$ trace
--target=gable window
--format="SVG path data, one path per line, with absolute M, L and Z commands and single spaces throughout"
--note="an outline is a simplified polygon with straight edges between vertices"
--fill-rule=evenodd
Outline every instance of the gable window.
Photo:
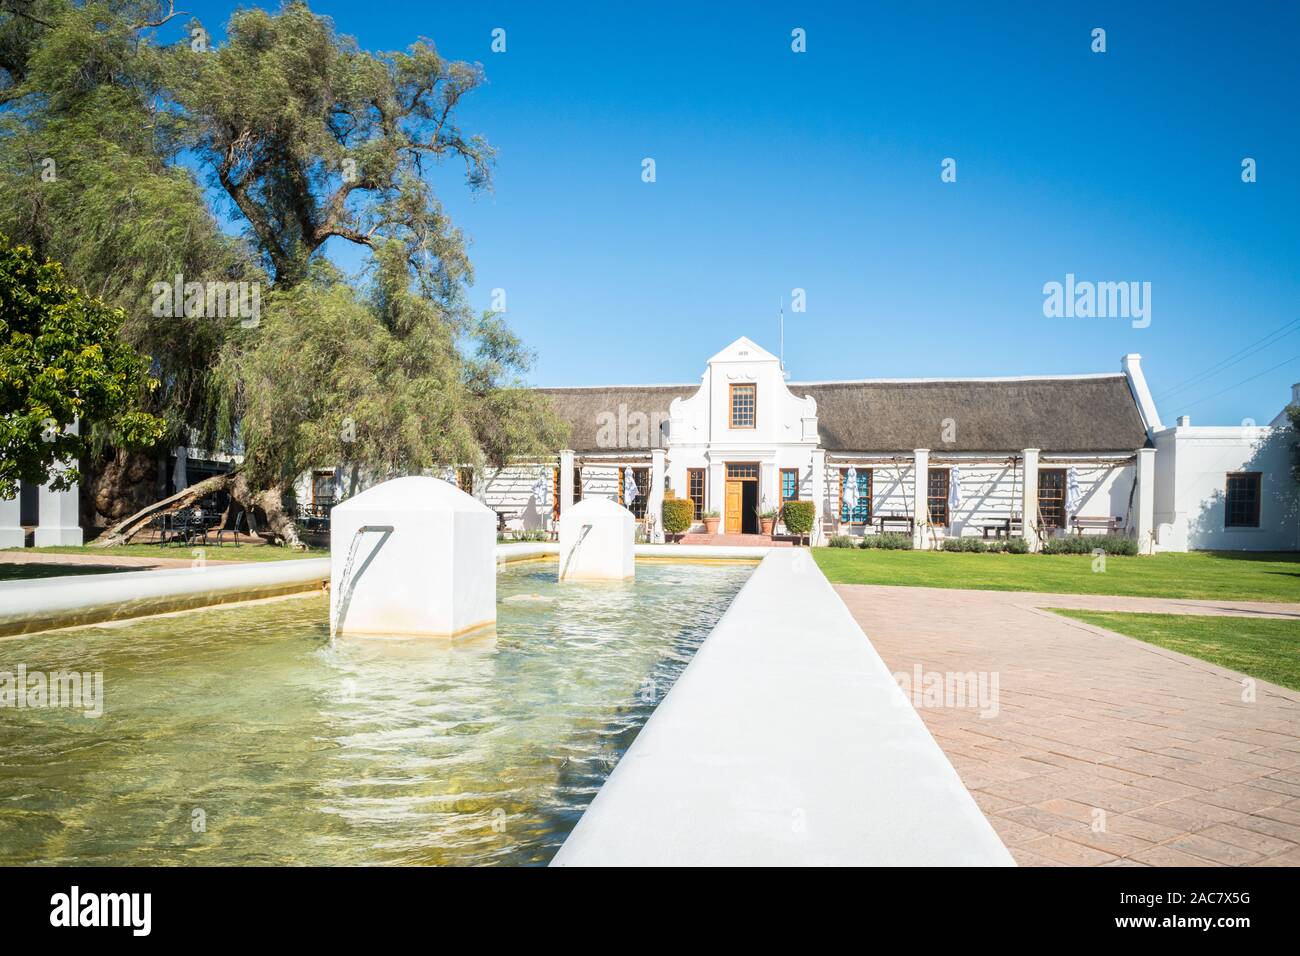
M 694 517 L 697 521 L 702 517 L 705 507 L 705 468 L 692 468 L 687 470 L 687 486 L 688 496 L 694 505 Z
M 950 471 L 945 468 L 930 468 L 928 474 L 928 499 L 929 519 L 932 525 L 946 527 L 950 524 L 948 506 Z
M 841 468 L 838 482 L 839 496 L 839 510 L 841 523 L 853 525 L 865 525 L 871 522 L 872 474 L 871 469 L 857 469 L 856 474 L 856 501 L 851 509 L 845 500 L 845 490 L 847 486 L 849 469 Z
M 730 389 L 730 427 L 736 429 L 750 429 L 755 428 L 756 418 L 756 384 L 731 384 Z
M 797 501 L 799 497 L 799 487 L 798 470 L 793 468 L 785 468 L 780 471 L 781 504 L 791 501 Z
M 1256 528 L 1260 527 L 1261 472 L 1227 474 L 1226 486 L 1225 528 Z
M 1040 526 L 1047 528 L 1063 528 L 1065 524 L 1066 469 L 1043 469 L 1038 472 L 1038 505 Z

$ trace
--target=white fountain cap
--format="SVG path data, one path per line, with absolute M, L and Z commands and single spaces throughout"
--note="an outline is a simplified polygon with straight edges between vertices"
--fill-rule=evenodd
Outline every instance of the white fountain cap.
M 335 633 L 453 637 L 493 623 L 496 619 L 496 514 L 442 478 L 413 476 L 384 481 L 332 508 L 331 517 L 331 628 Z
M 416 511 L 464 511 L 485 513 L 495 518 L 495 514 L 479 501 L 443 479 L 424 476 L 408 476 L 389 480 L 373 486 L 335 506 L 330 513 L 332 519 L 341 513 L 346 514 L 359 508 L 392 507 Z
M 635 577 L 634 547 L 636 519 L 628 509 L 609 498 L 585 498 L 562 511 L 560 522 L 560 580 L 625 580 Z

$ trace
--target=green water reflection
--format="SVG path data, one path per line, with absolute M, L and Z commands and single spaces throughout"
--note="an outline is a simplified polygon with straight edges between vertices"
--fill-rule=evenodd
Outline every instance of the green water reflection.
M 444 647 L 421 642 L 328 641 L 325 599 L 312 597 L 0 641 L 0 670 L 104 672 L 104 715 L 96 720 L 71 709 L 0 709 L 0 864 L 541 864 L 549 860 L 649 714 L 749 575 L 749 566 L 640 564 L 635 584 L 556 585 L 554 565 L 532 564 L 501 573 L 496 637 Z

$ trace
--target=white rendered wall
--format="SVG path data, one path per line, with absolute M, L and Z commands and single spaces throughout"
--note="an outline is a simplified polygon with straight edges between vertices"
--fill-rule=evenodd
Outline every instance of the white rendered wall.
M 336 506 L 331 513 L 331 625 L 343 634 L 454 637 L 496 622 L 496 517 L 491 510 L 444 480 L 428 477 L 404 477 L 380 483 Z M 391 532 L 375 530 L 356 536 L 361 527 L 392 528 Z M 350 553 L 353 557 L 346 583 L 343 579 Z
M 636 520 L 629 510 L 606 498 L 588 498 L 573 505 L 562 517 L 559 530 L 560 556 L 559 576 L 562 581 L 626 580 L 635 577 L 635 562 L 634 553 Z
M 1175 426 L 1156 434 L 1157 487 L 1155 508 L 1159 550 L 1289 550 L 1300 548 L 1300 522 L 1297 518 L 1296 487 L 1290 476 L 1290 447 L 1297 437 L 1288 428 L 1236 427 Z M 1226 475 L 1235 472 L 1262 472 L 1260 522 L 1259 528 L 1225 528 Z

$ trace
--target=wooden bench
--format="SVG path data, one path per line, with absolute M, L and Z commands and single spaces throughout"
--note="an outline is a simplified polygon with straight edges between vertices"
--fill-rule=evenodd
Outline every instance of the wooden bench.
M 1111 516 L 1092 517 L 1086 516 L 1076 516 L 1071 519 L 1071 525 L 1075 534 L 1081 535 L 1087 530 L 1101 530 L 1109 534 L 1118 533 L 1123 523 L 1123 519 Z

